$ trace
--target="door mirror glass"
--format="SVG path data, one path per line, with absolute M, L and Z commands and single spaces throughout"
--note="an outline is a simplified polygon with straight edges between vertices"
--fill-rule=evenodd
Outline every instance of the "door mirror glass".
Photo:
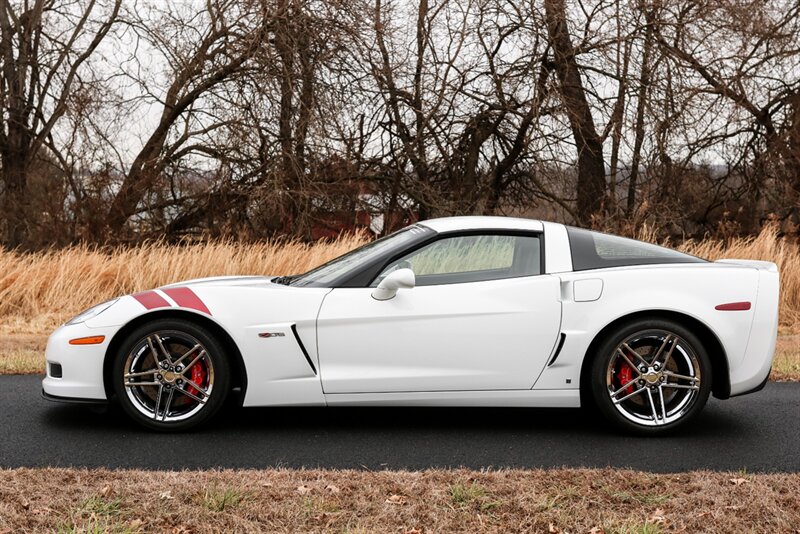
M 415 287 L 415 274 L 410 268 L 401 268 L 393 271 L 384 278 L 372 292 L 372 297 L 378 300 L 388 300 L 394 297 L 399 289 L 404 288 L 409 289 Z

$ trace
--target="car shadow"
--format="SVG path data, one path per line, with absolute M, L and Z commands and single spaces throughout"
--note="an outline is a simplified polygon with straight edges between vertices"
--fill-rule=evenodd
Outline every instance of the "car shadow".
M 231 401 L 204 427 L 183 434 L 249 435 L 276 432 L 294 432 L 371 433 L 387 431 L 409 433 L 423 432 L 452 433 L 475 432 L 505 433 L 532 432 L 539 434 L 620 438 L 633 438 L 637 437 L 620 431 L 606 422 L 600 414 L 592 409 L 475 407 L 285 407 L 243 408 Z M 129 419 L 115 403 L 101 407 L 60 404 L 48 405 L 43 414 L 45 424 L 64 430 L 78 428 L 82 431 L 120 431 L 158 435 L 159 433 L 141 427 Z M 708 436 L 716 439 L 736 436 L 746 427 L 746 423 L 736 416 L 717 409 L 713 402 L 695 420 L 665 437 L 691 436 L 696 439 Z

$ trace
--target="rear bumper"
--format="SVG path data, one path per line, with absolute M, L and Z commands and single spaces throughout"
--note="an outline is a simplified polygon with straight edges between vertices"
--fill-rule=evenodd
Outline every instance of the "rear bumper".
M 779 277 L 777 269 L 774 264 L 762 262 L 765 266 L 759 269 L 759 280 L 757 298 L 754 310 L 754 315 L 746 350 L 740 362 L 730 362 L 731 366 L 731 382 L 730 396 L 732 397 L 754 392 L 763 388 L 769 376 L 773 361 L 776 345 L 778 325 L 779 297 Z
M 762 390 L 766 385 L 769 380 L 769 376 L 771 372 L 771 368 L 767 375 L 760 384 L 753 388 L 749 390 L 744 391 L 730 395 L 728 398 L 732 397 L 736 397 L 749 394 L 758 392 Z

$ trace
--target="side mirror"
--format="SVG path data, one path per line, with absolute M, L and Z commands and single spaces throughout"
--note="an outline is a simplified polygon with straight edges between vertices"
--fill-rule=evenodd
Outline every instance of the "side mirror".
M 372 292 L 372 297 L 377 300 L 388 300 L 394 297 L 400 288 L 411 288 L 415 287 L 415 274 L 410 268 L 402 268 L 392 272 L 384 278 Z

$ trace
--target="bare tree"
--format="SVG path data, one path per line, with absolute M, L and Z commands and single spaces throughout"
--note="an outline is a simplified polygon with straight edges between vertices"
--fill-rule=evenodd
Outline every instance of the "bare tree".
M 194 118 L 203 112 L 198 107 L 211 92 L 253 66 L 248 63 L 258 51 L 266 39 L 266 29 L 271 19 L 267 6 L 260 2 L 241 2 L 234 0 L 209 0 L 201 17 L 196 17 L 193 23 L 203 22 L 204 26 L 198 35 L 179 14 L 170 13 L 169 8 L 163 14 L 163 24 L 155 25 L 151 21 L 143 20 L 134 12 L 129 13 L 127 22 L 141 38 L 146 39 L 169 59 L 170 81 L 163 97 L 162 111 L 155 127 L 134 159 L 107 212 L 107 232 L 119 233 L 128 219 L 136 213 L 138 205 L 171 161 L 190 152 L 209 152 L 201 145 L 192 143 L 197 137 L 221 127 L 217 121 L 195 123 Z
M 571 127 L 578 155 L 578 171 L 576 208 L 581 223 L 590 224 L 593 216 L 599 213 L 605 193 L 605 170 L 602 141 L 597 132 L 576 58 L 576 53 L 570 38 L 565 0 L 544 0 L 547 26 L 550 37 L 556 71 L 559 79 L 561 94 Z
M 85 81 L 79 76 L 83 66 L 95 52 L 116 22 L 121 0 L 106 2 L 99 0 L 68 2 L 56 0 L 38 0 L 22 3 L 0 0 L 0 111 L 3 125 L 0 131 L 0 166 L 4 188 L 3 197 L 3 211 L 6 222 L 5 243 L 14 247 L 25 243 L 32 223 L 28 206 L 28 176 L 38 158 L 43 158 L 42 149 L 52 142 L 52 131 L 67 111 L 72 98 Z

